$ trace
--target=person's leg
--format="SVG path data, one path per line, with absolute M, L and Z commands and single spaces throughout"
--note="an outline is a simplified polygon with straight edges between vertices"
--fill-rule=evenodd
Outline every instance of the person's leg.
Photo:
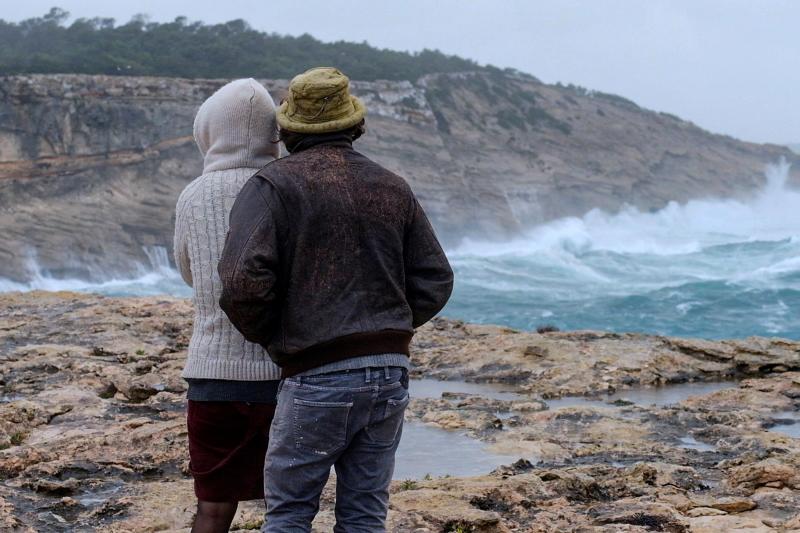
M 192 533 L 228 532 L 240 500 L 263 499 L 263 467 L 267 444 L 267 436 L 274 409 L 273 405 L 241 402 L 188 401 L 187 417 L 189 444 L 190 468 L 193 476 L 198 505 Z
M 328 379 L 322 378 L 310 385 L 305 382 L 312 378 L 290 378 L 284 381 L 278 400 L 278 405 L 269 438 L 269 443 L 264 471 L 267 517 L 263 533 L 305 533 L 311 531 L 311 524 L 318 511 L 320 495 L 329 476 L 331 467 L 347 445 L 350 414 L 354 401 L 350 389 L 327 387 L 337 382 L 337 377 Z
M 409 400 L 403 369 L 391 368 L 386 376 L 381 377 L 381 389 L 372 407 L 369 424 L 355 434 L 349 446 L 336 462 L 337 484 L 335 533 L 380 533 L 385 531 L 385 522 L 389 499 L 389 487 L 394 470 L 395 454 L 400 441 L 404 412 Z
M 234 517 L 238 506 L 238 502 L 216 502 L 198 501 L 197 512 L 191 532 L 192 533 L 227 533 Z

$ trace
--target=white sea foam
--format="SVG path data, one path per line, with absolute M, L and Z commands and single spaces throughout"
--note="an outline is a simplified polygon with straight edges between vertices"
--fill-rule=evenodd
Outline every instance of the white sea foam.
M 561 327 L 645 331 L 706 337 L 738 337 L 753 334 L 770 334 L 800 338 L 800 191 L 786 186 L 789 167 L 784 163 L 768 168 L 766 185 L 748 200 L 695 200 L 684 204 L 672 203 L 657 212 L 645 213 L 629 206 L 614 214 L 594 210 L 581 217 L 565 218 L 531 228 L 519 237 L 506 242 L 467 241 L 447 252 L 456 271 L 456 290 L 443 314 L 471 321 L 501 323 L 530 330 L 545 322 Z M 148 248 L 148 263 L 139 266 L 135 279 L 108 279 L 97 283 L 74 279 L 55 279 L 30 259 L 31 280 L 23 284 L 0 280 L 0 291 L 43 289 L 87 291 L 115 295 L 169 294 L 187 296 L 192 293 L 169 263 L 165 248 Z
M 629 206 L 614 214 L 594 210 L 581 217 L 570 217 L 540 225 L 505 243 L 468 240 L 448 252 L 457 274 L 456 292 L 445 313 L 467 319 L 503 323 L 529 329 L 542 322 L 544 308 L 548 311 L 547 321 L 567 327 L 591 327 L 600 329 L 654 331 L 710 337 L 741 336 L 749 334 L 773 334 L 800 337 L 800 191 L 786 186 L 789 166 L 783 163 L 768 168 L 766 184 L 748 200 L 694 200 L 684 204 L 672 203 L 657 212 L 645 213 Z
M 52 291 L 64 291 L 93 292 L 114 295 L 133 295 L 162 294 L 189 295 L 189 290 L 184 284 L 179 274 L 170 264 L 166 248 L 158 246 L 142 247 L 149 264 L 138 264 L 135 268 L 138 275 L 132 278 L 111 278 L 96 282 L 73 278 L 55 278 L 41 268 L 31 251 L 26 264 L 31 280 L 23 283 L 0 279 L 0 292 L 41 290 Z
M 644 213 L 633 207 L 626 207 L 614 215 L 595 209 L 580 217 L 563 218 L 533 228 L 517 238 L 502 243 L 477 241 L 468 239 L 449 253 L 455 259 L 466 257 L 526 256 L 547 253 L 557 256 L 566 251 L 564 258 L 591 251 L 605 251 L 623 254 L 682 255 L 698 252 L 713 245 L 760 240 L 769 241 L 788 239 L 800 240 L 800 191 L 789 189 L 786 185 L 789 167 L 788 163 L 782 162 L 766 169 L 767 182 L 764 188 L 748 201 L 710 199 L 689 201 L 685 204 L 671 203 L 655 213 Z

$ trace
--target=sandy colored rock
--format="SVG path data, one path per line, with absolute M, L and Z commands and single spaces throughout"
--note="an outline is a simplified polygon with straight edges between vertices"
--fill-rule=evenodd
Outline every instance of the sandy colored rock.
M 800 441 L 772 428 L 793 421 L 800 399 L 797 343 L 778 339 L 702 342 L 643 335 L 620 335 L 594 332 L 528 333 L 439 319 L 419 331 L 412 346 L 416 377 L 496 382 L 513 392 L 495 397 L 447 391 L 438 398 L 413 398 L 406 422 L 455 432 L 486 443 L 486 453 L 507 452 L 508 463 L 478 476 L 393 481 L 387 527 L 391 533 L 465 531 L 610 533 L 656 531 L 791 531 L 800 502 Z M 191 303 L 175 298 L 109 298 L 67 293 L 0 294 L 0 378 L 4 388 L 0 411 L 0 529 L 14 531 L 190 531 L 195 497 L 188 472 L 183 381 L 179 377 L 191 324 Z M 723 389 L 656 405 L 633 401 L 610 402 L 599 392 L 627 391 L 629 398 L 648 387 L 690 380 L 718 380 L 734 375 L 746 378 Z M 330 531 L 333 525 L 334 480 L 325 487 L 314 532 Z M 241 532 L 258 529 L 264 509 L 256 502 L 243 506 L 233 525 Z M 576 397 L 558 405 L 553 399 L 568 393 L 590 395 L 589 402 Z M 546 356 L 530 356 L 531 344 L 546 349 Z

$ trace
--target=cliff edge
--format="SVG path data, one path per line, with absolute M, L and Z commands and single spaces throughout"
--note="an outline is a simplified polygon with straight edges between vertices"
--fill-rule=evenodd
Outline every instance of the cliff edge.
M 427 75 L 416 82 L 354 82 L 354 91 L 369 105 L 368 132 L 357 148 L 408 179 L 447 244 L 466 236 L 497 239 L 542 222 L 599 208 L 614 211 L 626 203 L 648 211 L 696 197 L 742 197 L 764 182 L 764 166 L 783 158 L 796 163 L 800 158 L 785 147 L 747 143 L 705 131 L 677 117 L 645 110 L 624 98 L 577 88 L 544 84 L 532 77 L 496 72 Z M 0 243 L 0 276 L 19 281 L 30 280 L 32 259 L 55 277 L 105 278 L 135 273 L 136 264 L 146 263 L 143 246 L 171 246 L 174 203 L 181 189 L 201 172 L 201 159 L 191 137 L 193 116 L 200 103 L 226 81 L 74 75 L 31 75 L 0 77 L 0 228 L 5 236 Z M 278 102 L 286 89 L 286 80 L 262 80 Z M 800 181 L 796 164 L 790 181 Z

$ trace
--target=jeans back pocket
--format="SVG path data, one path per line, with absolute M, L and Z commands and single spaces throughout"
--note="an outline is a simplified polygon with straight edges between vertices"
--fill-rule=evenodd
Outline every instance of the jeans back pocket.
M 346 443 L 349 413 L 353 405 L 353 402 L 321 402 L 297 399 L 293 399 L 294 433 L 295 444 L 298 449 L 322 456 L 330 455 L 344 447 Z
M 385 445 L 390 445 L 394 443 L 396 439 L 403 422 L 405 410 L 409 403 L 410 399 L 408 392 L 401 387 L 398 391 L 402 391 L 402 396 L 398 398 L 390 398 L 387 400 L 384 408 L 379 410 L 383 414 L 382 418 L 374 421 L 365 429 L 369 436 L 376 444 Z

